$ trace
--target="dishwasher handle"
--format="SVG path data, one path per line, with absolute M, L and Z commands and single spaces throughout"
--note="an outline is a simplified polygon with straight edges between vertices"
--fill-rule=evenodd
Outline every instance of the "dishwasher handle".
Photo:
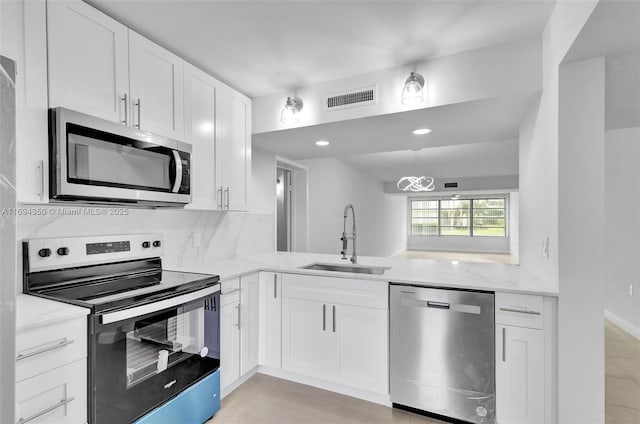
M 443 302 L 427 301 L 427 307 L 441 309 L 450 309 L 450 304 L 448 303 Z

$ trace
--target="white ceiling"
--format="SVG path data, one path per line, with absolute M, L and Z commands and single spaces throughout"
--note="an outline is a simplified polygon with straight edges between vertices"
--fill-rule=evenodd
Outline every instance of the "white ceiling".
M 369 153 L 389 152 L 419 148 L 427 148 L 503 140 L 512 140 L 518 138 L 520 123 L 532 104 L 533 96 L 512 96 L 473 101 L 411 111 L 343 121 L 253 135 L 253 146 L 292 159 L 307 159 L 327 156 L 344 157 Z M 411 130 L 424 127 L 432 129 L 432 133 L 421 136 L 412 135 Z M 318 140 L 328 140 L 331 144 L 326 147 L 319 147 L 314 144 Z
M 88 0 L 94 5 L 125 24 L 252 97 L 410 63 L 435 57 L 541 35 L 555 1 L 537 0 L 466 0 L 462 1 L 440 0 L 405 1 L 389 0 L 288 1 L 142 0 Z
M 445 178 L 477 177 L 490 176 L 518 175 L 518 140 L 512 140 L 461 145 L 436 147 L 415 151 L 409 150 L 348 156 L 341 158 L 378 181 L 395 181 L 409 173 L 413 175 L 427 175 L 440 179 Z

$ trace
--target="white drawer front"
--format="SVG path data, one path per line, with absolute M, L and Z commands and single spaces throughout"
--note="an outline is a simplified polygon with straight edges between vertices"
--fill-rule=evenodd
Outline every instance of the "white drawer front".
M 18 332 L 16 336 L 16 381 L 20 381 L 82 358 L 87 358 L 87 317 L 81 317 L 75 319 Z
M 282 274 L 283 297 L 331 303 L 384 309 L 388 309 L 388 283 L 377 281 L 372 281 L 353 279 L 295 274 Z
M 236 278 L 227 279 L 220 281 L 221 289 L 221 294 L 225 295 L 226 294 L 232 293 L 240 289 L 240 278 L 238 277 L 234 277 Z
M 496 324 L 500 324 L 530 328 L 543 329 L 544 320 L 543 319 L 543 296 L 529 295 L 496 292 L 495 301 L 496 302 L 495 311 Z
M 16 423 L 51 424 L 78 424 L 87 422 L 87 364 L 85 358 L 22 381 L 16 384 Z

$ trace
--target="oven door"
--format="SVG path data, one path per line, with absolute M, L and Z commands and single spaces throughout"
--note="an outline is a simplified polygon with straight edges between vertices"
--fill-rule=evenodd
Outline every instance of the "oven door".
M 151 312 L 146 312 L 155 305 L 150 304 L 115 312 L 92 316 L 89 336 L 90 398 L 90 422 L 94 424 L 115 424 L 132 422 L 218 369 L 220 364 L 219 351 L 219 284 L 211 288 L 192 293 L 192 298 L 206 292 L 205 296 L 174 306 L 167 307 Z M 130 316 L 142 311 L 142 315 Z M 174 299 L 166 299 L 158 304 Z
M 80 200 L 104 203 L 139 203 L 145 205 L 185 204 L 191 201 L 190 190 L 191 148 L 188 144 L 62 108 L 50 110 L 51 143 L 51 197 L 55 200 Z

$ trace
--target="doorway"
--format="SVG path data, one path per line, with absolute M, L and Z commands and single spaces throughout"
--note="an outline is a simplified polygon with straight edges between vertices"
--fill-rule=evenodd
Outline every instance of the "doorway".
M 281 157 L 276 157 L 276 250 L 282 252 L 306 252 L 308 236 L 308 213 L 307 209 L 308 197 L 308 171 L 305 166 Z
M 277 251 L 284 251 L 282 252 L 292 251 L 292 200 L 292 170 L 281 167 L 277 167 L 276 174 L 276 207 L 277 247 Z

